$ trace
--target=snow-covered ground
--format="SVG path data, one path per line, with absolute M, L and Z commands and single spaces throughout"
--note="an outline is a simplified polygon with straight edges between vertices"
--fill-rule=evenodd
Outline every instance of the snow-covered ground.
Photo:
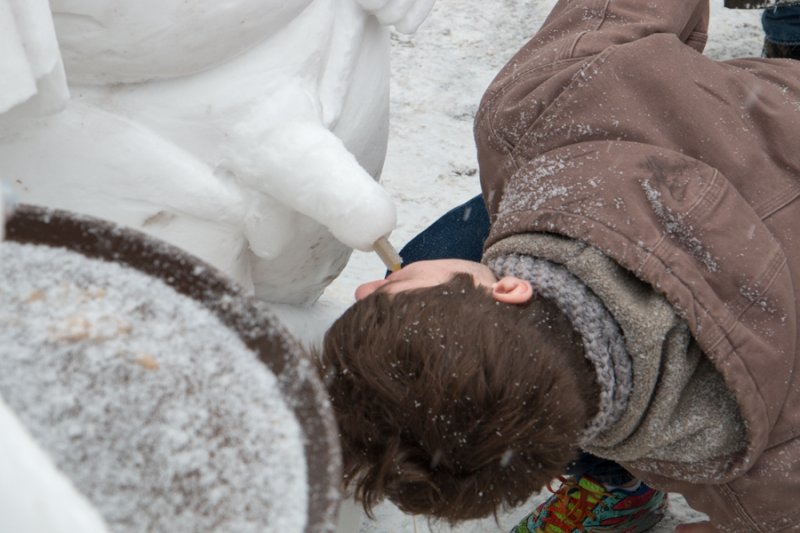
M 415 35 L 393 34 L 391 120 L 389 147 L 382 182 L 397 203 L 399 226 L 390 239 L 398 248 L 447 210 L 480 192 L 472 133 L 472 120 L 482 93 L 497 71 L 543 22 L 556 0 L 438 0 L 431 14 Z M 317 342 L 327 325 L 353 301 L 353 291 L 358 284 L 383 275 L 384 267 L 375 254 L 355 252 L 343 273 L 328 288 L 318 303 L 311 309 L 280 308 L 280 313 L 293 331 L 307 343 Z M 451 528 L 404 515 L 388 502 L 376 509 L 375 520 L 369 520 L 352 505 L 344 505 L 341 532 L 386 533 L 428 531 L 465 533 L 508 530 L 525 512 L 521 510 L 501 515 L 498 524 L 491 518 Z M 712 0 L 712 21 L 706 54 L 717 59 L 760 55 L 762 36 L 758 11 L 734 11 L 723 9 L 722 0 Z M 700 515 L 688 507 L 682 498 L 673 494 L 668 518 L 653 531 L 672 531 L 676 524 L 697 520 Z M 539 501 L 547 495 L 537 495 L 531 501 Z

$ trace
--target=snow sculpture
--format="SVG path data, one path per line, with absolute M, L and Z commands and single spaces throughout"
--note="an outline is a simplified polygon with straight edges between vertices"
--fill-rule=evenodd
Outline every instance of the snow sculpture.
M 433 0 L 193 0 L 145 0 L 134 2 L 87 0 L 41 0 L 0 0 L 0 176 L 15 187 L 19 201 L 73 210 L 116 221 L 171 242 L 208 261 L 268 301 L 301 304 L 313 302 L 344 267 L 352 249 L 369 250 L 376 239 L 389 233 L 395 225 L 394 205 L 376 181 L 382 167 L 388 132 L 389 25 L 412 33 L 431 9 Z
M 0 512 L 4 529 L 8 531 L 23 531 L 33 533 L 70 533 L 78 531 L 86 533 L 107 533 L 108 529 L 100 516 L 84 496 L 77 491 L 69 479 L 62 474 L 0 397 L 0 431 L 4 437 L 0 441 L 0 495 Z

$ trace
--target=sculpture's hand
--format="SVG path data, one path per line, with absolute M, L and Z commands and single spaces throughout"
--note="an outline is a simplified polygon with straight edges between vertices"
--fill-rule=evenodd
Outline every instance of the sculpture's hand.
M 372 14 L 384 25 L 393 25 L 398 32 L 405 33 L 414 33 L 430 12 L 435 0 L 356 0 L 362 7 L 366 11 Z
M 249 185 L 325 226 L 339 241 L 350 247 L 365 251 L 372 250 L 376 239 L 393 231 L 396 221 L 395 207 L 387 192 L 365 171 L 337 137 L 318 122 L 297 120 L 286 124 L 278 131 L 267 132 L 250 138 L 251 152 L 245 142 L 236 142 L 236 153 L 228 162 L 228 170 Z

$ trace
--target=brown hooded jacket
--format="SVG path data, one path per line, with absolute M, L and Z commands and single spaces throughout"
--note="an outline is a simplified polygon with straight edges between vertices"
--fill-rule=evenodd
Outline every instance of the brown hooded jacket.
M 475 127 L 484 197 L 493 221 L 487 251 L 509 239 L 532 233 L 557 234 L 592 246 L 659 292 L 676 310 L 735 398 L 745 430 L 743 450 L 718 457 L 706 482 L 697 483 L 697 465 L 677 458 L 622 462 L 651 485 L 684 494 L 692 506 L 707 513 L 722 531 L 800 531 L 800 369 L 798 365 L 798 297 L 800 290 L 800 170 L 800 61 L 753 58 L 719 62 L 700 55 L 705 43 L 709 11 L 708 0 L 560 0 L 535 37 L 499 73 L 482 100 Z

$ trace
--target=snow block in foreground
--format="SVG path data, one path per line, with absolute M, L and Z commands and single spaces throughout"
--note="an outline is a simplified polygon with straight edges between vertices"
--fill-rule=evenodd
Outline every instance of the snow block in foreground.
M 340 469 L 337 433 L 325 392 L 311 361 L 260 302 L 248 296 L 209 265 L 169 245 L 119 226 L 62 211 L 21 206 L 8 222 L 7 241 L 0 242 L 0 395 L 56 466 L 93 505 L 112 531 L 333 531 L 339 497 Z M 29 479 L 6 480 L 8 487 L 25 487 Z M 46 501 L 57 511 L 59 501 Z

